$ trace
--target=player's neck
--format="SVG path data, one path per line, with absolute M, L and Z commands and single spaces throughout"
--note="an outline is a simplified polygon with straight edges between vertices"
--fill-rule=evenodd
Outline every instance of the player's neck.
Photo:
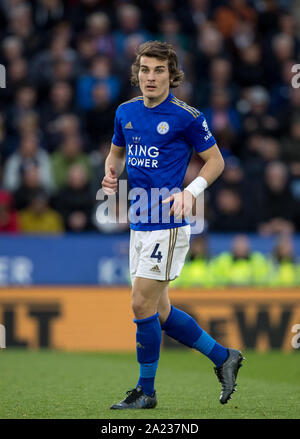
M 144 101 L 144 105 L 149 108 L 151 108 L 155 107 L 159 105 L 167 98 L 169 94 L 169 89 L 165 94 L 159 97 L 154 98 L 143 96 Z

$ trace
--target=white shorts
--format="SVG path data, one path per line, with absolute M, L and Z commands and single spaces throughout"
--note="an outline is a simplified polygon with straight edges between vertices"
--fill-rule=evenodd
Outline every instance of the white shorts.
M 164 281 L 174 280 L 180 273 L 184 264 L 185 258 L 189 248 L 190 232 L 190 225 L 168 229 L 148 231 L 137 231 L 131 230 L 130 239 L 130 270 L 132 285 L 136 276 L 140 277 Z

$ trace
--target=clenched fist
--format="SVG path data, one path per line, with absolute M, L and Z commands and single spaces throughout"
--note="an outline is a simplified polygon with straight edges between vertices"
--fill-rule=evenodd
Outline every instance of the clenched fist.
M 104 177 L 102 181 L 102 186 L 103 192 L 107 195 L 112 195 L 117 192 L 118 180 L 115 170 L 113 166 L 109 166 L 109 171 Z

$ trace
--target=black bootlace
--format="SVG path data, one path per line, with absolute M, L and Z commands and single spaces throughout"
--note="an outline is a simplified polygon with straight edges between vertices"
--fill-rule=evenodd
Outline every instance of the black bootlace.
M 128 395 L 126 399 L 125 400 L 126 403 L 128 404 L 135 401 L 140 395 L 140 391 L 139 393 L 136 388 L 135 388 L 126 392 L 127 396 Z

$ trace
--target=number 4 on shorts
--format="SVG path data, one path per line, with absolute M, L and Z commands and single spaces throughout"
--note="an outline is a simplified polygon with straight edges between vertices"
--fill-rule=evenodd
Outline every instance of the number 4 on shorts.
M 151 258 L 156 258 L 158 263 L 161 262 L 162 256 L 161 252 L 159 251 L 157 251 L 159 247 L 160 244 L 158 242 L 155 246 L 155 247 L 151 255 Z

